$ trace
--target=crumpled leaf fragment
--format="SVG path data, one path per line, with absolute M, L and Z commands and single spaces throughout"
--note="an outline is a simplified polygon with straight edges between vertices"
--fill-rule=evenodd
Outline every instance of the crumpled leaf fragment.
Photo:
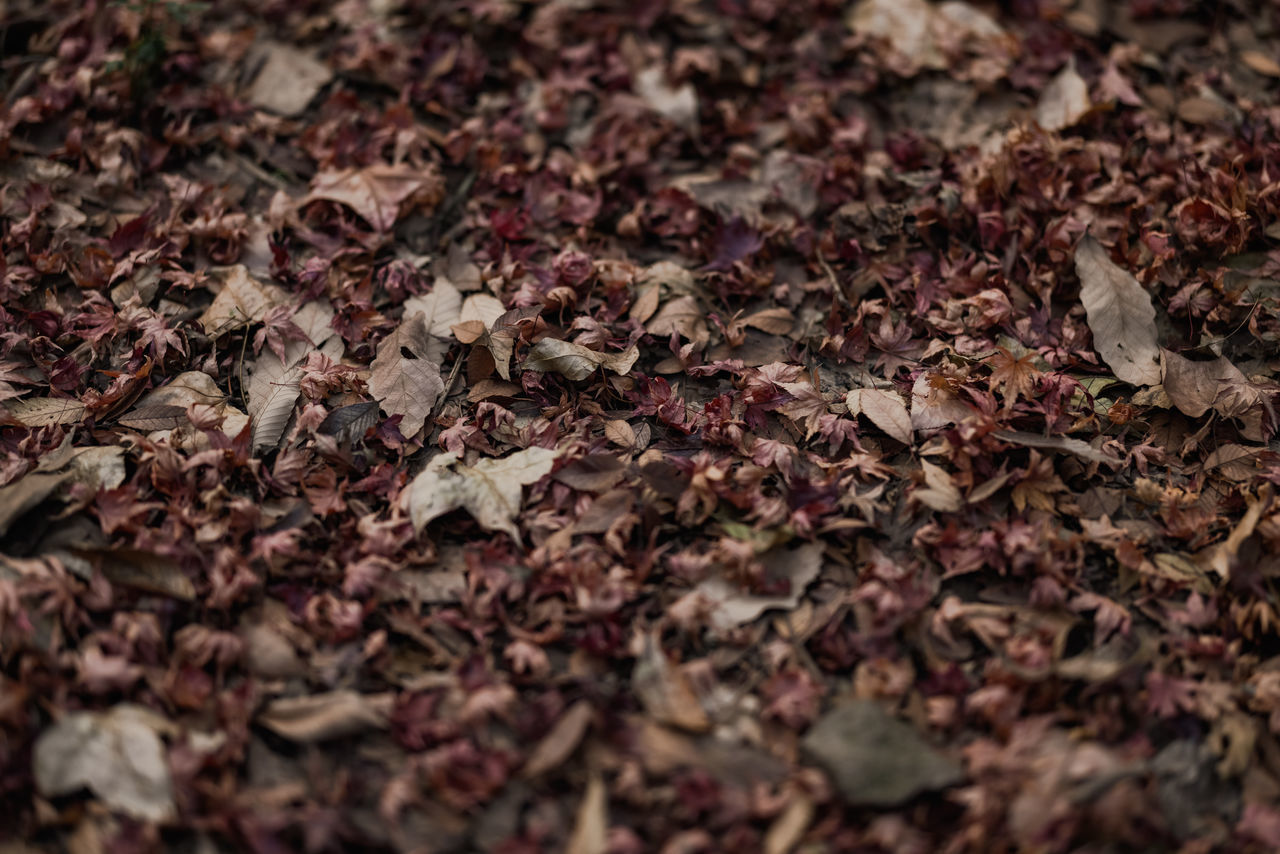
M 1090 234 L 1085 234 L 1078 243 L 1075 254 L 1076 269 L 1081 282 L 1081 298 L 1098 353 L 1119 379 L 1136 386 L 1156 385 L 1161 381 L 1154 306 L 1149 295 L 1135 277 L 1112 262 L 1105 249 Z
M 301 201 L 300 206 L 319 200 L 337 202 L 351 208 L 379 232 L 389 232 L 400 216 L 402 205 L 416 197 L 431 206 L 438 202 L 443 190 L 443 182 L 434 167 L 418 168 L 408 164 L 377 164 L 361 169 L 349 169 L 319 172 L 312 181 L 311 190 Z
M 545 373 L 558 373 L 573 381 L 587 380 L 598 368 L 604 368 L 624 377 L 639 358 L 639 349 L 634 345 L 624 352 L 615 354 L 602 353 L 572 342 L 545 337 L 534 346 L 522 365 L 522 369 Z
M 809 730 L 802 742 L 805 752 L 828 772 L 845 801 L 853 806 L 892 807 L 904 803 L 919 794 L 952 786 L 964 780 L 964 773 L 959 763 L 936 750 L 912 726 L 889 715 L 876 701 L 858 699 L 839 705 L 826 714 Z
M 556 451 L 538 447 L 531 447 L 502 458 L 485 458 L 470 466 L 462 464 L 455 453 L 439 454 L 431 460 L 426 469 L 411 482 L 404 495 L 415 530 L 420 532 L 429 522 L 455 509 L 465 509 L 484 529 L 507 532 L 517 543 L 521 540 L 514 519 L 520 508 L 522 487 L 535 483 L 550 472 L 558 455 Z
M 105 712 L 71 712 L 42 732 L 35 742 L 32 764 L 37 790 L 46 797 L 62 796 L 86 787 L 109 808 L 140 821 L 159 822 L 173 819 L 176 815 L 172 782 L 163 744 L 153 724 L 155 713 L 134 704 L 120 704 Z

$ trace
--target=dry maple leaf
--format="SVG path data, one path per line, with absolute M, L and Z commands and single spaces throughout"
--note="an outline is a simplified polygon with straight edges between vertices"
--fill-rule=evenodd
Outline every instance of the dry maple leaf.
M 1001 389 L 1005 412 L 1010 411 L 1019 398 L 1029 398 L 1036 382 L 1042 374 L 1034 365 L 1036 355 L 1033 351 L 1019 358 L 1014 358 L 1013 354 L 1004 347 L 998 347 L 998 353 L 991 358 L 993 368 L 990 378 L 991 390 Z
M 556 451 L 532 446 L 502 459 L 485 458 L 470 466 L 461 464 L 455 453 L 444 453 L 433 458 L 426 469 L 414 479 L 404 493 L 407 507 L 415 529 L 420 532 L 430 521 L 455 509 L 466 509 L 481 526 L 489 530 L 506 532 L 519 543 L 520 535 L 514 520 L 519 510 L 522 488 L 538 481 L 550 472 L 558 455 Z
M 1154 385 L 1160 382 L 1159 348 L 1156 339 L 1155 310 L 1149 295 L 1133 275 L 1117 266 L 1098 241 L 1086 233 L 1080 240 L 1075 253 L 1075 264 L 1081 283 L 1081 298 L 1098 353 L 1119 379 L 1136 386 Z

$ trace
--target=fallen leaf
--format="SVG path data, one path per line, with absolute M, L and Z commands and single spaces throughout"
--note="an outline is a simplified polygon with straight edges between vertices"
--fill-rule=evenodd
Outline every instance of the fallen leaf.
M 1270 54 L 1257 50 L 1243 50 L 1240 55 L 1241 61 L 1253 71 L 1271 77 L 1280 77 L 1280 63 Z
M 698 129 L 698 100 L 697 93 L 692 84 L 686 83 L 674 88 L 669 85 L 665 71 L 661 67 L 652 66 L 636 73 L 633 83 L 633 89 L 649 108 L 692 134 L 696 134 Z
M 656 638 L 650 635 L 645 637 L 643 649 L 632 672 L 631 687 L 651 718 L 660 723 L 667 724 L 692 732 L 704 732 L 710 728 L 711 722 L 686 675 L 678 668 L 672 666 Z
M 626 476 L 627 468 L 623 461 L 613 454 L 601 453 L 580 457 L 556 472 L 554 479 L 579 491 L 594 492 L 603 492 L 613 488 Z
M 785 335 L 790 332 L 794 325 L 794 318 L 791 312 L 782 306 L 773 308 L 761 310 L 743 318 L 742 323 L 746 326 L 752 327 L 773 335 Z
M 773 822 L 766 833 L 763 846 L 765 854 L 788 854 L 795 851 L 812 822 L 815 812 L 815 804 L 812 798 L 803 792 L 796 789 L 792 794 L 786 807 Z
M 430 338 L 424 313 L 415 313 L 403 322 L 379 344 L 376 356 L 372 363 L 368 384 L 369 390 L 387 415 L 401 415 L 400 432 L 407 439 L 413 439 L 419 434 L 445 388 L 438 364 L 430 359 Z
M 253 277 L 244 265 L 236 265 L 219 272 L 223 284 L 213 302 L 203 313 L 198 321 L 210 338 L 216 338 L 234 329 L 262 321 L 271 309 L 284 304 L 289 300 L 286 292 L 274 285 L 262 282 Z
M 395 697 L 389 693 L 368 695 L 349 690 L 338 690 L 330 692 L 274 700 L 256 717 L 256 722 L 282 737 L 298 743 L 314 743 L 343 737 L 367 730 L 386 728 Z
M 674 332 L 695 343 L 704 344 L 710 339 L 710 332 L 705 319 L 705 313 L 695 298 L 685 295 L 668 301 L 646 324 L 645 328 L 649 334 L 657 336 L 669 336 Z
M 500 459 L 486 458 L 471 466 L 461 464 L 454 453 L 438 454 L 409 485 L 404 494 L 415 530 L 420 532 L 430 521 L 455 509 L 466 509 L 481 526 L 489 530 L 506 532 L 519 543 L 520 537 L 514 519 L 519 509 L 522 489 L 549 474 L 558 455 L 556 451 L 533 446 Z
M 851 416 L 864 415 L 888 436 L 906 445 L 912 445 L 913 433 L 911 416 L 901 398 L 895 393 L 879 389 L 854 389 L 847 393 L 846 402 Z
M 70 712 L 43 731 L 36 740 L 32 758 L 32 769 L 38 791 L 46 797 L 62 796 L 86 787 L 110 809 L 140 821 L 161 822 L 173 819 L 176 815 L 172 782 L 163 744 L 151 721 L 156 715 L 143 707 L 122 703 L 105 712 Z
M 319 172 L 312 181 L 311 190 L 299 204 L 304 206 L 318 200 L 335 202 L 348 206 L 369 223 L 377 232 L 389 232 L 400 216 L 401 206 L 415 196 L 422 196 L 431 204 L 437 202 L 442 190 L 442 181 L 434 167 L 418 168 L 408 164 L 377 164 L 360 169 Z
M 717 577 L 705 580 L 694 588 L 693 594 L 704 600 L 708 606 L 711 625 L 718 631 L 726 631 L 753 621 L 768 610 L 775 609 L 792 610 L 798 606 L 805 588 L 815 579 L 821 570 L 823 549 L 821 545 L 809 543 L 793 549 L 775 549 L 761 557 L 768 577 L 786 578 L 790 583 L 790 593 L 786 595 L 761 595 L 745 592 L 721 578 Z
M 258 47 L 260 66 L 246 96 L 253 105 L 284 116 L 294 116 L 302 113 L 313 98 L 332 78 L 331 69 L 306 52 L 280 42 L 268 41 Z
M 461 320 L 462 297 L 461 292 L 447 279 L 437 278 L 431 292 L 405 300 L 403 317 L 408 318 L 416 314 L 422 314 L 426 330 L 430 335 L 442 338 L 453 338 L 451 327 Z
M 1118 465 L 1123 461 L 1096 449 L 1082 440 L 1066 437 L 1046 436 L 1021 431 L 999 430 L 992 433 L 994 437 L 1004 441 L 1023 446 L 1057 451 L 1074 455 L 1091 462 Z
M 1081 298 L 1098 353 L 1119 379 L 1134 386 L 1155 385 L 1161 381 L 1158 346 L 1156 340 L 1155 310 L 1149 295 L 1132 275 L 1112 262 L 1103 248 L 1091 235 L 1086 234 L 1080 240 L 1075 253 L 1076 269 L 1081 282 Z
M 912 498 L 939 512 L 955 512 L 961 509 L 964 503 L 960 490 L 955 485 L 949 473 L 944 469 L 925 460 L 921 460 L 926 488 L 916 488 L 911 494 Z
M 639 356 L 638 348 L 634 346 L 619 354 L 606 354 L 571 342 L 545 337 L 533 347 L 522 365 L 522 369 L 545 373 L 558 373 L 573 381 L 587 380 L 598 368 L 604 368 L 624 377 L 629 372 Z
M 576 816 L 574 828 L 565 849 L 565 854 L 604 854 L 607 848 L 607 793 L 599 773 L 591 773 Z
M 563 713 L 552 728 L 538 743 L 531 752 L 521 771 L 521 776 L 532 779 L 558 767 L 570 757 L 580 744 L 590 725 L 595 713 L 591 704 L 585 700 L 579 700 Z
M 15 422 L 30 427 L 77 424 L 83 419 L 86 409 L 85 405 L 78 400 L 66 398 L 32 398 L 7 402 L 4 407 Z
M 1073 126 L 1089 113 L 1092 107 L 1089 97 L 1087 85 L 1076 70 L 1074 62 L 1069 62 L 1048 84 L 1041 94 L 1035 113 L 1036 122 L 1047 131 L 1055 132 Z
M 802 744 L 809 757 L 828 772 L 845 801 L 851 805 L 881 808 L 897 806 L 924 792 L 946 788 L 962 781 L 965 776 L 960 765 L 928 744 L 914 727 L 891 716 L 876 702 L 869 700 L 854 700 L 838 706 L 823 716 L 805 735 Z

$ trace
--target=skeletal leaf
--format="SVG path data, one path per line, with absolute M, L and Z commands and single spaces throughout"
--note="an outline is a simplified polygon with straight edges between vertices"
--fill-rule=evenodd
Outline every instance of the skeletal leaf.
M 546 373 L 558 373 L 574 381 L 585 380 L 601 367 L 625 376 L 631 369 L 639 355 L 638 348 L 634 346 L 619 354 L 606 354 L 568 341 L 546 338 L 536 344 L 523 364 L 523 369 Z
M 376 357 L 372 362 L 369 383 L 370 392 L 379 402 L 383 411 L 390 415 L 401 415 L 400 432 L 407 438 L 412 438 L 420 432 L 440 396 L 444 391 L 444 383 L 437 363 L 429 358 L 431 337 L 427 331 L 424 313 L 419 312 L 412 315 L 380 343 Z
M 35 742 L 32 765 L 37 790 L 46 797 L 65 795 L 86 787 L 109 808 L 141 821 L 159 822 L 173 818 L 176 812 L 172 782 L 163 744 L 152 723 L 154 714 L 139 706 L 123 703 L 104 713 L 74 712 L 65 715 L 41 734 Z
M 912 443 L 913 435 L 911 416 L 902 400 L 897 394 L 882 389 L 853 389 L 846 396 L 846 402 L 851 415 L 863 414 L 874 424 L 893 439 L 908 445 Z
M 415 530 L 421 531 L 429 522 L 455 509 L 465 509 L 485 529 L 509 533 L 515 541 L 521 539 L 514 518 L 520 508 L 522 488 L 538 481 L 551 471 L 558 452 L 539 447 L 530 447 L 501 459 L 485 458 L 471 466 L 462 465 L 454 453 L 441 454 L 432 459 L 427 468 L 412 481 L 405 493 L 409 511 Z
M 1133 275 L 1114 264 L 1102 246 L 1090 235 L 1086 234 L 1080 241 L 1075 252 L 1076 269 L 1081 282 L 1081 298 L 1098 353 L 1119 379 L 1136 386 L 1160 384 L 1159 348 L 1156 339 L 1155 310 L 1150 297 Z

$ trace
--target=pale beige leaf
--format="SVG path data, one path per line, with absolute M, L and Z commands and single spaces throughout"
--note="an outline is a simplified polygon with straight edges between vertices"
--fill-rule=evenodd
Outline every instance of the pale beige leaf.
M 1243 50 L 1240 55 L 1241 61 L 1255 72 L 1271 77 L 1280 77 L 1280 64 L 1275 57 L 1265 52 L 1257 50 Z
M 381 729 L 387 726 L 395 698 L 391 693 L 367 695 L 349 690 L 338 690 L 333 692 L 277 699 L 268 704 L 256 719 L 257 723 L 288 740 L 301 743 L 314 743 L 343 737 L 371 729 Z
M 632 449 L 636 447 L 637 441 L 636 431 L 624 420 L 611 420 L 605 423 L 604 431 L 605 437 L 614 444 L 627 449 Z
M 646 331 L 655 336 L 669 336 L 674 332 L 693 342 L 706 343 L 710 336 L 704 313 L 694 297 L 685 295 L 668 301 L 646 325 Z
M 303 205 L 320 199 L 347 205 L 378 231 L 387 232 L 394 226 L 403 203 L 418 194 L 438 195 L 440 179 L 433 167 L 418 168 L 408 164 L 376 164 L 365 168 L 320 172 L 313 178 L 311 192 L 301 201 Z
M 964 421 L 974 410 L 955 395 L 945 389 L 935 388 L 930 382 L 930 375 L 922 372 L 913 385 L 911 396 L 911 420 L 913 428 L 917 430 L 931 430 Z
M 992 433 L 998 439 L 1023 446 L 1049 450 L 1072 454 L 1088 461 L 1116 465 L 1120 464 L 1122 460 L 1098 450 L 1082 440 L 1059 436 L 1047 436 L 1021 431 L 999 430 Z
M 520 508 L 522 488 L 538 481 L 550 472 L 558 455 L 556 451 L 532 446 L 502 459 L 486 458 L 471 466 L 460 465 L 456 454 L 446 453 L 434 457 L 425 469 L 411 482 L 403 495 L 415 529 L 420 532 L 430 521 L 455 509 L 466 509 L 481 526 L 489 530 L 506 532 L 519 542 L 519 532 L 514 520 Z
M 764 839 L 764 854 L 789 854 L 796 849 L 812 821 L 815 811 L 814 800 L 798 788 L 793 793 L 787 806 L 772 823 Z
M 1210 361 L 1193 361 L 1169 350 L 1162 350 L 1163 372 L 1162 386 L 1171 403 L 1189 417 L 1198 418 L 1213 406 L 1224 380 L 1227 369 L 1235 370 L 1233 365 L 1223 357 Z
M 60 398 L 32 398 L 8 402 L 4 405 L 13 419 L 24 426 L 35 427 L 74 424 L 79 422 L 84 417 L 85 407 L 79 400 Z
M 1036 121 L 1044 129 L 1050 131 L 1059 131 L 1074 125 L 1089 112 L 1092 106 L 1089 98 L 1087 85 L 1076 70 L 1072 61 L 1056 75 L 1043 90 L 1035 112 Z
M 697 93 L 691 83 L 685 83 L 673 88 L 669 83 L 666 74 L 662 67 L 652 66 L 637 73 L 633 81 L 633 89 L 650 109 L 691 133 L 696 133 L 698 126 L 698 100 Z
M 657 310 L 659 304 L 661 288 L 657 285 L 653 284 L 641 288 L 630 308 L 629 313 L 630 318 L 642 324 L 649 320 Z
M 271 41 L 260 46 L 257 58 L 263 60 L 248 92 L 248 99 L 253 105 L 284 116 L 293 116 L 301 113 L 315 96 L 332 78 L 332 73 L 328 67 L 308 53 L 288 45 Z
M 900 397 L 896 393 L 879 389 L 853 389 L 846 396 L 846 403 L 852 415 L 863 414 L 877 427 L 892 438 L 904 444 L 911 445 L 913 438 L 913 433 L 911 417 Z
M 485 329 L 489 329 L 506 311 L 501 301 L 489 294 L 474 294 L 467 297 L 463 302 L 460 309 L 457 324 L 463 324 L 475 320 L 480 321 Z
M 557 339 L 544 338 L 533 347 L 522 366 L 523 369 L 546 373 L 558 373 L 574 381 L 586 380 L 599 368 L 604 368 L 620 375 L 626 375 L 638 359 L 639 351 L 635 346 L 620 354 L 607 354 L 570 342 Z
M 32 758 L 32 769 L 37 791 L 45 797 L 56 797 L 87 788 L 109 809 L 145 822 L 163 822 L 176 816 L 172 781 L 163 744 L 152 723 L 155 714 L 139 706 L 121 704 L 105 712 L 69 712 L 44 730 L 36 740 Z
M 430 336 L 426 329 L 424 313 L 418 312 L 407 319 L 380 343 L 376 357 L 371 364 L 369 390 L 386 414 L 402 416 L 399 432 L 410 440 L 420 432 L 444 389 L 444 383 L 437 363 L 430 359 Z
M 407 319 L 417 313 L 422 313 L 428 334 L 442 338 L 453 338 L 451 327 L 460 321 L 462 302 L 461 292 L 446 278 L 436 278 L 432 291 L 424 295 L 413 296 L 405 301 L 403 317 Z
M 593 773 L 590 777 L 576 816 L 574 828 L 565 850 L 565 854 L 603 854 L 607 849 L 607 794 L 603 781 L 598 773 Z
M 220 271 L 223 285 L 212 303 L 204 312 L 198 321 L 209 336 L 214 338 L 250 323 L 260 322 L 272 308 L 286 303 L 288 299 L 287 293 L 277 286 L 259 281 L 250 275 L 246 267 L 241 264 Z
M 1148 294 L 1133 275 L 1114 264 L 1103 247 L 1090 234 L 1081 237 L 1075 253 L 1076 269 L 1081 282 L 1081 300 L 1086 310 L 1088 323 L 1093 335 L 1095 348 L 1118 379 L 1136 386 L 1155 385 L 1162 381 L 1156 337 L 1155 310 Z
M 798 606 L 805 588 L 816 578 L 822 567 L 823 549 L 820 544 L 807 544 L 794 549 L 773 549 L 761 558 L 770 577 L 787 578 L 790 582 L 790 593 L 786 595 L 760 595 L 749 593 L 719 577 L 714 577 L 701 582 L 691 594 L 700 598 L 709 606 L 711 626 L 718 631 L 725 631 L 753 621 L 766 611 L 773 609 L 793 610 Z
M 964 503 L 960 491 L 955 485 L 950 475 L 946 470 L 923 459 L 921 463 L 924 474 L 925 488 L 917 487 L 912 493 L 912 498 L 934 510 L 941 512 L 954 512 L 960 510 Z
M 273 351 L 265 349 L 254 365 L 247 386 L 248 414 L 252 422 L 252 445 L 254 449 L 275 446 L 283 435 L 300 393 L 299 386 L 303 371 L 299 366 L 287 367 Z

